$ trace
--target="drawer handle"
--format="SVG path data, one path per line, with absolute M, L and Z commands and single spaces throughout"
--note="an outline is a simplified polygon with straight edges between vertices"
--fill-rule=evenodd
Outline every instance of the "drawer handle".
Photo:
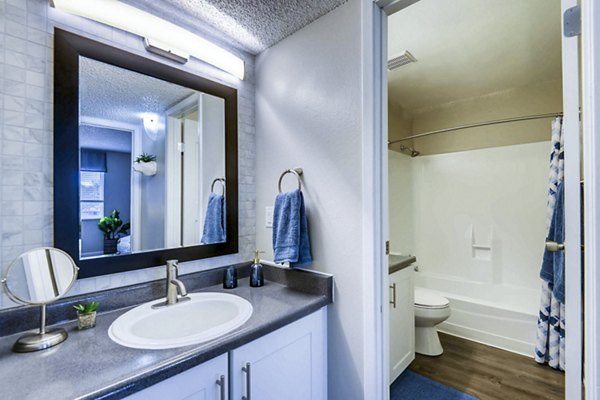
M 392 299 L 389 303 L 393 305 L 393 308 L 396 308 L 396 283 L 394 283 L 388 287 L 391 289 L 392 289 Z
M 251 400 L 251 365 L 248 361 L 245 366 L 246 367 L 242 367 L 242 371 L 245 372 L 246 376 L 246 396 L 242 396 L 242 400 Z
M 225 376 L 223 375 L 221 375 L 219 379 L 216 382 L 217 385 L 220 386 L 220 400 L 226 400 L 225 397 Z

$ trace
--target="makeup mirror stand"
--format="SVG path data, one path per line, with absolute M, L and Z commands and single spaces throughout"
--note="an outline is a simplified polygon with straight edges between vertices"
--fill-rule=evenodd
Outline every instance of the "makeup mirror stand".
M 5 275 L 0 281 L 6 293 L 10 299 L 17 303 L 34 306 L 40 306 L 39 332 L 35 333 L 28 333 L 20 337 L 13 346 L 12 351 L 20 353 L 32 352 L 46 349 L 59 344 L 66 340 L 68 336 L 67 332 L 61 328 L 46 330 L 46 318 L 47 304 L 54 302 L 66 294 L 73 285 L 78 275 L 78 268 L 71 257 L 64 251 L 49 247 L 43 247 L 30 250 L 24 253 L 10 264 Z
M 46 304 L 42 304 L 40 307 L 40 327 L 38 333 L 32 333 L 21 336 L 15 343 L 12 351 L 21 353 L 42 350 L 56 345 L 67 339 L 68 335 L 64 329 L 60 328 L 50 330 L 46 330 Z

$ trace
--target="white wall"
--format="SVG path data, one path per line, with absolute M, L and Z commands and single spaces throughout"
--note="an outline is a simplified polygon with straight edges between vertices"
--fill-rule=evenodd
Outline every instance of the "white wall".
M 413 218 L 414 213 L 413 194 L 413 183 L 412 164 L 413 160 L 410 156 L 393 151 L 388 151 L 388 159 L 389 167 L 388 171 L 389 203 L 390 249 L 391 253 L 411 254 L 415 252 L 414 222 Z
M 240 250 L 238 254 L 191 262 L 181 263 L 181 274 L 244 260 L 250 260 L 255 243 L 254 178 L 254 57 L 225 44 L 223 38 L 208 38 L 242 56 L 246 64 L 246 78 L 243 82 L 222 71 L 193 59 L 182 67 L 145 51 L 142 39 L 134 35 L 53 9 L 47 0 L 0 0 L 0 149 L 0 270 L 4 269 L 25 250 L 53 243 L 53 178 L 52 174 L 53 112 L 53 31 L 56 26 L 149 58 L 234 87 L 238 88 L 239 206 L 239 236 Z M 164 267 L 158 267 L 79 280 L 69 294 L 82 293 L 122 286 L 164 277 Z M 178 23 L 194 32 L 196 28 L 189 23 L 189 16 L 184 15 Z M 15 306 L 6 295 L 2 294 L 0 307 Z
M 361 69 L 361 0 L 351 0 L 262 53 L 256 60 L 257 188 L 257 249 L 268 251 L 264 258 L 272 259 L 271 229 L 264 228 L 265 206 L 273 205 L 280 173 L 289 167 L 301 167 L 305 170 L 303 190 L 308 214 L 313 258 L 312 269 L 335 274 L 335 303 L 329 307 L 328 329 L 329 383 L 329 399 L 363 399 L 363 381 L 364 341 L 363 324 L 365 312 L 362 299 L 365 289 L 363 285 L 361 199 L 362 182 L 361 143 L 362 138 Z M 286 189 L 294 187 L 296 181 L 292 175 L 285 178 Z
M 545 219 L 547 195 L 549 142 L 534 143 L 419 157 L 411 159 L 414 250 L 421 271 L 455 277 L 465 280 L 540 289 L 539 273 L 546 233 Z M 398 196 L 405 183 L 400 179 L 396 182 L 390 182 L 390 210 L 397 203 L 407 201 Z M 482 250 L 474 254 L 471 245 L 471 228 L 477 244 L 492 245 L 491 252 Z M 393 219 L 391 229 L 399 237 L 398 231 L 405 228 Z M 397 174 L 398 164 L 390 163 L 390 175 Z

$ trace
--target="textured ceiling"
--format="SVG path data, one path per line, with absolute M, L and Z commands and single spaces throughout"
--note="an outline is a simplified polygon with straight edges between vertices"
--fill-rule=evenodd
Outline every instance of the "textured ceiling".
M 407 50 L 417 58 L 418 62 L 404 66 L 388 73 L 390 101 L 400 106 L 409 113 L 459 100 L 544 81 L 561 79 L 560 0 L 455 0 L 451 1 L 421 0 L 415 4 L 390 16 L 388 23 L 389 32 L 388 47 L 389 59 Z
M 200 32 L 205 31 L 207 26 L 227 36 L 228 42 L 241 49 L 253 54 L 259 53 L 312 22 L 348 0 L 164 0 L 160 1 L 150 0 L 123 0 L 127 3 L 155 14 L 175 23 L 185 20 L 187 25 L 194 25 Z
M 191 89 L 157 79 L 84 57 L 80 57 L 80 115 L 131 124 L 140 125 L 145 114 L 162 114 L 167 109 L 196 92 Z

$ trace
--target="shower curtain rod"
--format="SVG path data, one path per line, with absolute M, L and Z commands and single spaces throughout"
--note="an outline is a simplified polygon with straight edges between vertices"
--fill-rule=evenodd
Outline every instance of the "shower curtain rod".
M 551 113 L 531 115 L 490 121 L 468 124 L 450 128 L 448 128 L 421 133 L 409 136 L 404 138 L 391 141 L 388 141 L 388 145 L 412 139 L 424 137 L 436 134 L 471 128 L 505 123 L 538 119 L 548 118 L 553 117 L 562 117 L 564 113 L 560 112 L 555 113 Z

